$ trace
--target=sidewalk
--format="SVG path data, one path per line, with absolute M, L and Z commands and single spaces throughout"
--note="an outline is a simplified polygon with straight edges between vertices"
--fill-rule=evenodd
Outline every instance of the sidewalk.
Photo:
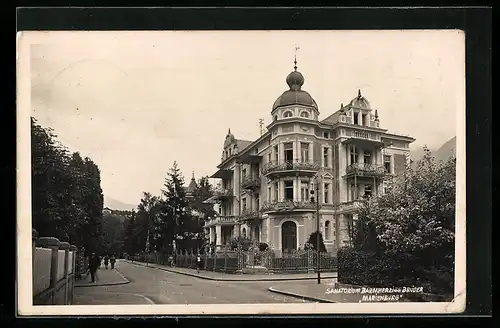
M 335 286 L 335 280 L 329 279 L 331 280 L 322 280 L 320 285 L 315 281 L 307 281 L 291 284 L 278 284 L 269 288 L 269 291 L 280 294 L 321 303 L 357 303 L 361 301 L 361 294 L 337 293 L 333 293 Z
M 97 278 L 95 283 L 91 283 L 90 273 L 87 278 L 84 276 L 82 280 L 77 280 L 74 287 L 86 287 L 105 286 L 109 286 L 127 284 L 131 282 L 125 278 L 120 272 L 115 269 L 111 270 L 112 269 L 104 269 L 102 266 L 97 272 Z
M 277 281 L 310 280 L 317 279 L 317 273 L 293 274 L 229 274 L 217 272 L 201 270 L 198 274 L 195 269 L 173 267 L 151 263 L 147 264 L 142 262 L 122 260 L 132 264 L 140 265 L 171 272 L 185 275 L 207 280 L 220 281 L 231 281 L 235 282 L 252 281 Z M 338 277 L 336 272 L 329 272 L 327 273 L 321 273 L 321 277 L 325 279 L 330 279 Z

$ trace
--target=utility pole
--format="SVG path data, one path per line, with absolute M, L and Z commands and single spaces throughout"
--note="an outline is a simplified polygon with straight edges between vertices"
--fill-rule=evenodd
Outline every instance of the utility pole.
M 318 177 L 319 171 L 318 174 L 314 176 L 315 190 L 310 190 L 311 196 L 312 194 L 311 199 L 310 199 L 312 203 L 316 202 L 316 212 L 317 234 L 317 243 L 316 247 L 317 263 L 317 269 L 316 267 L 317 273 L 317 280 L 318 284 L 321 284 L 320 267 L 320 223 L 319 202 L 320 202 L 319 195 L 319 175 Z M 314 194 L 316 190 L 316 197 L 314 197 Z

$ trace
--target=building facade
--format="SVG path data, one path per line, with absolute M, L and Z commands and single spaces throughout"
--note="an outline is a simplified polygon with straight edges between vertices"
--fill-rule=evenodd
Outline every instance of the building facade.
M 341 105 L 339 109 L 325 119 L 319 120 L 319 107 L 309 93 L 302 89 L 304 78 L 296 66 L 286 79 L 289 88 L 273 104 L 271 112 L 272 121 L 267 127 L 267 131 L 254 141 L 236 139 L 229 129 L 225 138 L 221 161 L 212 177 L 220 180 L 214 196 L 207 201 L 217 203 L 219 215 L 206 223 L 205 227 L 211 241 L 217 245 L 226 245 L 234 236 L 244 236 L 268 244 L 277 252 L 286 252 L 303 248 L 311 233 L 318 231 L 317 216 L 319 212 L 320 228 L 328 252 L 334 252 L 349 241 L 349 230 L 355 217 L 359 199 L 384 192 L 385 181 L 404 170 L 409 160 L 409 144 L 415 140 L 411 137 L 387 133 L 381 126 L 378 110 L 372 109 L 368 100 L 360 93 L 345 106 Z M 319 210 L 311 200 L 311 190 L 320 192 L 314 193 L 315 201 L 319 201 Z

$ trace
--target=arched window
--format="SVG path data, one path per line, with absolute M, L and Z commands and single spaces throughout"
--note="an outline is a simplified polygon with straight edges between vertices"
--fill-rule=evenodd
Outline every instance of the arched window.
M 293 113 L 291 111 L 288 111 L 284 112 L 283 116 L 284 118 L 288 118 L 293 116 Z
M 247 236 L 246 228 L 243 228 L 242 231 L 242 235 L 245 239 Z
M 287 221 L 283 223 L 281 227 L 282 231 L 281 230 L 282 238 L 282 252 L 284 253 L 288 253 L 292 251 L 297 250 L 297 225 L 292 221 Z
M 259 226 L 255 226 L 254 231 L 254 239 L 258 242 L 260 242 L 260 231 Z
M 300 116 L 304 118 L 309 118 L 309 113 L 305 111 L 304 111 L 302 112 L 301 112 Z
M 331 240 L 331 235 L 330 237 L 331 230 L 330 221 L 326 221 L 325 224 L 325 240 Z

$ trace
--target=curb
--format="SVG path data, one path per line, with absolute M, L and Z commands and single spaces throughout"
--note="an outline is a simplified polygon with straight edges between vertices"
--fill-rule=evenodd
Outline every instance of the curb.
M 123 276 L 123 274 L 116 269 L 115 268 L 116 272 L 125 280 L 122 282 L 107 283 L 99 284 L 91 284 L 81 285 L 75 284 L 74 288 L 75 287 L 77 288 L 84 287 L 93 287 L 110 286 L 125 285 L 130 283 L 130 280 L 129 280 Z
M 281 294 L 282 295 L 289 296 L 305 300 L 322 303 L 337 303 L 337 302 L 320 298 L 317 298 L 309 296 L 299 294 L 291 292 L 287 292 L 276 289 L 272 287 L 271 287 L 267 290 L 273 293 Z
M 252 279 L 225 278 L 214 278 L 196 274 L 192 273 L 182 272 L 175 270 L 154 266 L 148 266 L 142 263 L 138 262 L 133 262 L 126 260 L 124 260 L 131 264 L 147 267 L 174 273 L 193 277 L 205 280 L 215 281 L 236 282 L 248 282 L 263 281 L 267 282 L 282 281 L 292 281 L 309 280 L 313 280 L 318 279 L 315 277 L 304 277 L 296 278 L 298 277 L 282 278 L 274 278 Z M 337 277 L 327 277 L 326 279 L 333 279 Z

